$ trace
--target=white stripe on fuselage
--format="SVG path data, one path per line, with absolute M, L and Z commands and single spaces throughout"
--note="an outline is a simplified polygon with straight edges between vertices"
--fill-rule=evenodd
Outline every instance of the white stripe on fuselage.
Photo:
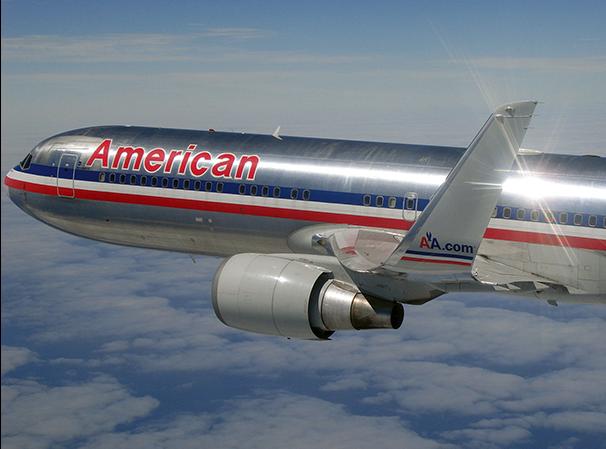
M 75 189 L 136 195 L 218 202 L 237 205 L 249 205 L 276 208 L 352 215 L 403 220 L 402 215 L 402 209 L 379 208 L 370 206 L 363 206 L 313 201 L 297 200 L 241 194 L 211 192 L 157 187 L 149 187 L 127 184 L 118 184 L 92 181 L 74 180 Z M 491 218 L 488 228 L 512 231 L 519 231 L 576 237 L 581 237 L 606 240 L 606 229 L 597 227 L 593 228 L 584 226 L 564 225 L 554 223 L 532 222 L 509 219 Z M 11 179 L 55 187 L 58 178 L 33 174 L 11 170 L 8 175 Z M 61 188 L 69 188 L 63 184 Z

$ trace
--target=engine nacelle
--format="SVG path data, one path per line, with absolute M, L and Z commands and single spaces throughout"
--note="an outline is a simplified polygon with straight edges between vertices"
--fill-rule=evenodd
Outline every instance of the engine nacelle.
M 258 333 L 306 339 L 326 339 L 337 330 L 384 328 L 400 328 L 404 314 L 402 304 L 376 299 L 367 299 L 355 286 L 335 280 L 331 272 L 315 265 L 280 257 L 257 254 L 238 254 L 226 260 L 220 267 L 214 277 L 212 293 L 213 307 L 218 318 L 226 325 L 240 329 Z

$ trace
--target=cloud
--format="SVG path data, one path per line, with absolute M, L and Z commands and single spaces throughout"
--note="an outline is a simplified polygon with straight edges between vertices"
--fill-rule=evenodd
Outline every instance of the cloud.
M 454 60 L 451 62 L 462 63 L 468 63 L 477 68 L 483 69 L 504 70 L 524 70 L 554 72 L 578 72 L 601 73 L 606 72 L 606 57 L 601 56 L 573 57 L 506 57 L 494 57 L 472 58 L 466 61 L 462 60 Z
M 392 416 L 367 416 L 348 412 L 344 407 L 313 397 L 276 391 L 229 402 L 220 412 L 197 415 L 181 415 L 172 420 L 138 428 L 132 431 L 97 436 L 83 447 L 90 449 L 110 449 L 165 448 L 218 447 L 252 449 L 327 447 L 331 448 L 376 447 L 378 443 L 381 448 L 402 448 L 415 449 L 446 448 L 447 445 L 420 436 L 407 428 L 401 420 Z
M 211 28 L 204 31 L 178 34 L 162 33 L 116 33 L 86 36 L 44 35 L 30 35 L 15 37 L 5 37 L 1 39 L 2 53 L 2 60 L 6 62 L 53 63 L 61 62 L 82 64 L 93 63 L 119 63 L 198 62 L 207 67 L 209 63 L 240 63 L 245 62 L 261 64 L 339 64 L 365 61 L 369 58 L 360 55 L 338 54 L 326 54 L 292 50 L 262 50 L 247 48 L 234 44 L 272 35 L 268 31 L 252 28 Z M 136 73 L 140 78 L 142 73 Z
M 14 347 L 3 345 L 1 347 L 1 374 L 2 376 L 20 366 L 28 363 L 36 359 L 36 354 L 28 349 L 21 347 Z
M 606 433 L 606 428 L 604 424 L 606 421 L 606 411 L 601 412 L 593 411 L 586 411 L 576 412 L 564 411 L 546 415 L 542 420 L 542 425 L 559 430 L 572 430 L 580 432 L 589 432 Z
M 532 434 L 527 428 L 519 426 L 500 426 L 502 427 L 487 429 L 483 428 L 479 429 L 474 428 L 443 433 L 446 438 L 450 438 L 461 441 L 467 441 L 466 447 L 489 448 L 509 447 L 513 445 L 530 439 Z
M 2 57 L 3 61 L 24 62 L 125 62 L 180 61 L 192 59 L 185 50 L 192 45 L 195 38 L 193 35 L 150 34 L 110 34 L 88 37 L 74 37 L 55 35 L 35 35 L 16 37 L 2 38 Z
M 225 27 L 221 28 L 209 28 L 200 33 L 202 36 L 215 38 L 221 38 L 245 40 L 262 38 L 270 36 L 273 34 L 268 30 L 264 30 L 256 28 L 246 27 Z M 192 24 L 193 27 L 197 26 L 196 24 Z
M 588 411 L 584 412 L 572 411 L 551 413 L 538 412 L 518 417 L 483 419 L 473 423 L 466 429 L 442 432 L 441 436 L 447 440 L 462 441 L 468 442 L 467 446 L 485 448 L 510 446 L 532 439 L 532 430 L 543 429 L 552 432 L 576 431 L 582 434 L 593 433 L 600 439 L 606 431 L 603 425 L 606 413 Z M 569 444 L 573 447 L 579 447 L 578 439 L 570 438 L 560 442 L 564 448 Z
M 98 376 L 90 381 L 78 384 L 50 387 L 37 382 L 24 380 L 12 381 L 2 385 L 2 448 L 46 448 L 78 438 L 88 437 L 97 433 L 109 431 L 119 424 L 123 424 L 148 414 L 158 405 L 158 401 L 149 396 L 134 397 L 114 379 L 106 376 Z

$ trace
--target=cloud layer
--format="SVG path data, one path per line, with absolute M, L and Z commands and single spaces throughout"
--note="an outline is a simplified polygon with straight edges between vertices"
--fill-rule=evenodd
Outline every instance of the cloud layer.
M 158 405 L 158 401 L 148 396 L 142 397 L 131 396 L 125 388 L 113 379 L 106 376 L 99 376 L 88 382 L 63 386 L 50 387 L 31 380 L 14 380 L 2 385 L 2 448 L 46 448 L 78 438 L 82 438 L 114 429 L 118 424 L 124 424 L 149 413 Z
M 215 319 L 209 302 L 210 281 L 220 259 L 199 257 L 194 265 L 189 256 L 116 247 L 84 241 L 47 228 L 17 211 L 3 199 L 3 261 L 3 285 L 3 397 L 3 439 L 16 445 L 38 447 L 77 440 L 90 447 L 170 446 L 176 440 L 184 447 L 198 443 L 231 447 L 282 447 L 291 435 L 297 435 L 302 447 L 328 440 L 335 447 L 377 441 L 395 447 L 407 440 L 409 447 L 491 447 L 560 444 L 590 444 L 603 438 L 606 397 L 606 356 L 600 340 L 606 330 L 606 311 L 596 306 L 563 306 L 556 308 L 537 302 L 481 295 L 451 296 L 420 307 L 409 307 L 405 324 L 401 330 L 336 334 L 331 342 L 307 342 L 252 335 L 229 329 Z M 50 404 L 37 415 L 27 418 L 28 408 L 35 403 Z

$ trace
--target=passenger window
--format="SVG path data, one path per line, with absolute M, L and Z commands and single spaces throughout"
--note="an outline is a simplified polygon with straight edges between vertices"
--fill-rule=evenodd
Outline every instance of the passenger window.
M 120 174 L 119 179 L 120 184 L 125 184 L 126 180 L 126 175 L 124 174 Z
M 545 220 L 549 223 L 554 223 L 555 221 L 555 219 L 553 213 L 550 211 L 546 211 L 545 213 L 544 211 Z
M 497 216 L 498 212 L 498 207 L 495 206 L 495 208 L 493 210 L 491 217 L 494 218 Z
M 99 182 L 104 182 L 105 180 L 105 174 L 104 172 L 100 172 L 99 175 Z
M 296 200 L 298 197 L 298 189 L 294 188 L 292 190 L 291 188 L 290 197 L 291 199 Z
M 190 189 L 190 181 L 189 179 L 185 179 L 184 181 L 183 179 L 183 189 L 188 190 Z
M 201 182 L 200 180 L 196 180 L 194 183 L 194 188 L 196 191 L 200 191 L 201 189 Z
M 539 211 L 535 210 L 532 210 L 531 213 L 531 220 L 537 222 L 535 221 L 539 221 L 539 217 L 540 217 Z
M 151 186 L 155 186 L 154 187 L 158 185 L 158 178 L 155 176 L 154 175 L 151 179 Z
M 511 208 L 509 207 L 504 207 L 503 210 L 503 218 L 509 219 L 510 217 L 511 219 Z
M 588 222 L 589 226 L 594 227 L 597 225 L 597 216 L 593 215 L 592 214 L 589 218 Z
M 382 196 L 377 196 L 376 199 L 376 206 L 379 207 L 383 207 L 384 203 L 384 197 Z
M 162 187 L 168 187 L 169 183 L 169 180 L 166 178 L 162 178 Z
M 217 192 L 222 193 L 220 192 L 224 192 L 223 191 L 224 186 L 222 182 L 217 182 L 216 188 Z
M 131 185 L 135 185 L 137 183 L 137 179 L 136 175 L 131 175 L 130 178 L 130 183 Z
M 240 184 L 239 187 L 239 193 L 241 194 L 245 194 L 246 192 L 246 186 L 244 184 Z
M 273 192 L 273 196 L 277 198 L 281 197 L 280 196 L 280 187 L 274 187 Z
M 363 205 L 366 206 L 370 206 L 371 202 L 371 196 L 367 194 L 363 196 Z
M 172 181 L 172 188 L 177 189 L 179 186 L 179 179 L 175 178 Z
M 388 207 L 391 208 L 395 208 L 397 204 L 397 200 L 396 198 L 392 196 L 393 197 L 389 197 L 388 203 Z
M 256 196 L 258 192 L 258 186 L 256 185 L 252 185 L 250 189 L 250 194 L 254 196 Z
M 415 198 L 413 197 L 407 197 L 406 200 L 406 209 L 409 210 L 415 210 Z
M 140 180 L 140 184 L 144 186 L 148 185 L 147 184 L 147 176 L 143 175 L 144 176 L 141 176 Z
M 519 220 L 524 220 L 524 218 L 526 215 L 526 210 L 524 209 L 518 209 L 516 212 L 516 218 Z
M 262 196 L 266 197 L 267 196 L 269 195 L 269 187 L 267 186 L 263 186 L 262 189 Z
M 212 182 L 206 182 L 205 185 L 205 190 L 206 192 L 210 192 L 212 189 Z
M 574 217 L 574 224 L 578 226 L 578 225 L 582 225 L 583 218 L 581 214 L 575 214 Z
M 303 191 L 303 200 L 308 201 L 306 200 L 310 200 L 310 191 L 306 189 L 306 190 Z
M 565 212 L 561 212 L 559 216 L 559 220 L 560 224 L 567 224 L 568 222 L 568 214 Z

